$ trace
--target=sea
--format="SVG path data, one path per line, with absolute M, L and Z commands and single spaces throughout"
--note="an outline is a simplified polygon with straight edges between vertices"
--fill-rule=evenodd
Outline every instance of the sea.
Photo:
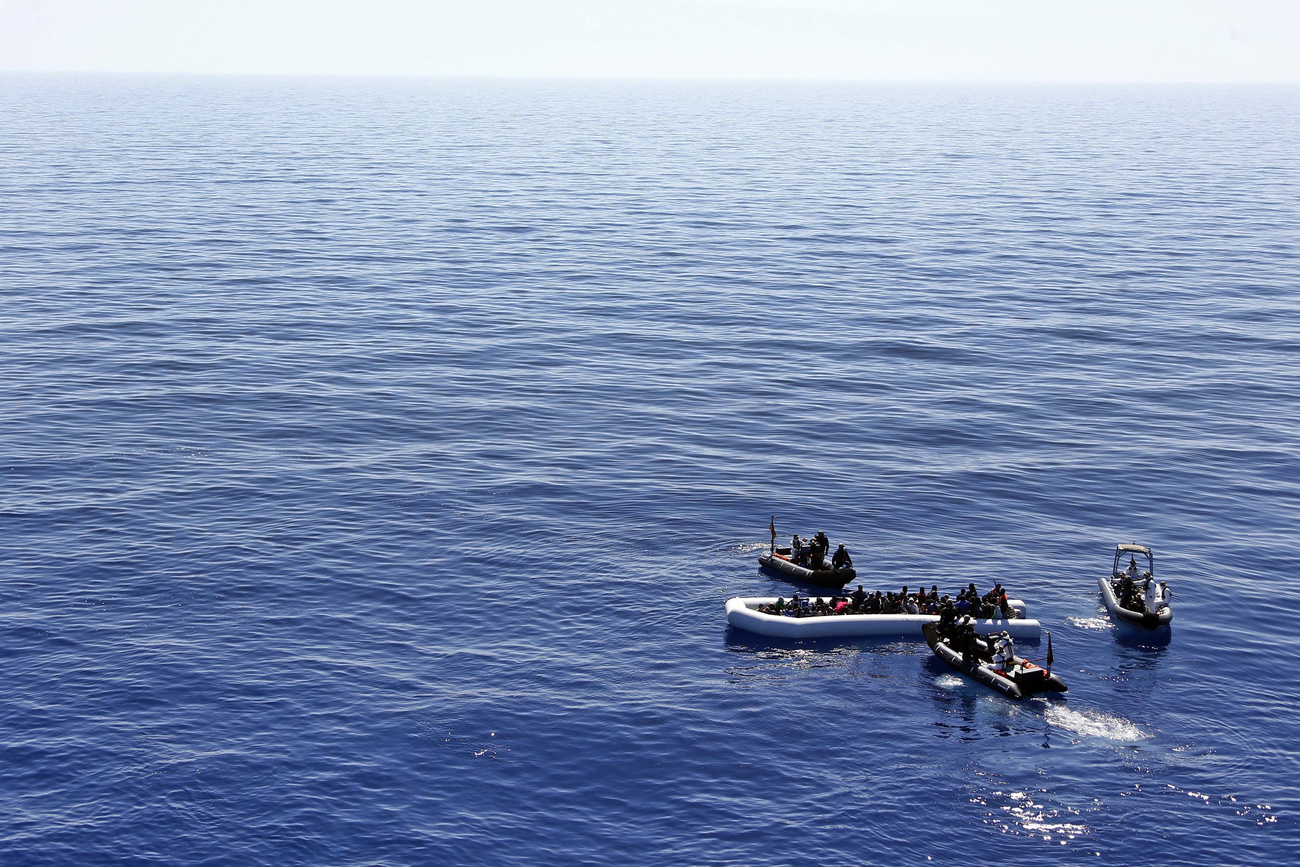
M 913 84 L 6 75 L 0 84 L 0 865 L 1245 865 L 1300 863 L 1297 612 L 1300 564 L 1300 87 L 1284 86 Z M 757 568 L 772 522 L 783 540 L 822 531 L 850 552 L 866 590 L 1004 584 L 1043 623 L 1068 694 L 1013 702 L 953 672 L 914 639 L 769 640 L 727 626 L 726 599 L 801 590 Z M 1121 630 L 1105 615 L 1097 590 L 1120 542 L 1149 545 L 1176 612 L 1166 632 Z

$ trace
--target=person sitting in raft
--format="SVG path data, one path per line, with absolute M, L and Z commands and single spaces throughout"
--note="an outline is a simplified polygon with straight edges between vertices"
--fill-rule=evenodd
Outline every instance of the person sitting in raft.
M 1127 568 L 1126 573 L 1130 579 L 1135 580 L 1140 577 L 1140 573 L 1134 557 L 1131 556 L 1129 565 Z
M 858 585 L 856 590 L 851 593 L 850 597 L 856 607 L 861 607 L 869 595 L 864 592 L 862 585 Z
M 832 557 L 832 567 L 837 570 L 852 567 L 852 560 L 844 545 L 840 544 Z

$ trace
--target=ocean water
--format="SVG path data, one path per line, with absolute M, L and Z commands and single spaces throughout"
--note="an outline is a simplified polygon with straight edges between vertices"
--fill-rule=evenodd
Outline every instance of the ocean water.
M 0 77 L 0 788 L 0 862 L 6 865 L 801 864 L 1280 864 L 1300 861 L 1295 628 L 1300 578 L 1300 89 L 498 82 Z M 794 590 L 756 569 L 772 515 L 781 534 L 824 532 L 850 549 L 866 587 L 1007 585 L 1048 628 L 1068 695 L 1013 704 L 942 667 L 921 643 L 868 640 L 778 642 L 728 628 L 725 599 Z M 1150 544 L 1177 606 L 1171 632 L 1156 638 L 1118 631 L 1103 614 L 1095 585 L 1120 541 Z

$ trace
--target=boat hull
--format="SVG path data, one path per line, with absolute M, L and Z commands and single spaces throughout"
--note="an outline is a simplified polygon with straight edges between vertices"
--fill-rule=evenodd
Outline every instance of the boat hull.
M 1153 630 L 1169 626 L 1173 616 L 1172 608 L 1167 604 L 1156 614 L 1134 611 L 1123 607 L 1120 603 L 1111 579 L 1104 577 L 1098 579 L 1103 605 L 1116 621 L 1142 629 Z
M 1019 656 L 1013 657 L 1013 661 L 1027 671 L 1014 679 L 995 669 L 986 661 L 968 661 L 963 659 L 961 654 L 945 642 L 940 641 L 937 623 L 924 625 L 923 632 L 927 643 L 939 658 L 957 671 L 1013 700 L 1021 700 L 1027 695 L 1045 692 L 1065 692 L 1068 688 L 1059 676 L 1049 673 Z M 981 651 L 987 653 L 987 643 L 978 640 L 977 645 Z
M 796 564 L 777 553 L 765 552 L 758 558 L 761 567 L 777 573 L 788 579 L 804 583 L 835 589 L 841 589 L 857 576 L 854 568 L 813 570 Z
M 777 602 L 777 597 L 734 597 L 726 602 L 727 621 L 731 626 L 764 636 L 797 639 L 845 637 L 898 637 L 924 640 L 923 626 L 938 623 L 938 615 L 897 615 L 859 614 L 794 617 L 768 614 L 757 610 L 758 605 L 769 605 Z M 1037 641 L 1041 634 L 1041 624 L 1036 620 L 1021 617 L 1009 619 L 991 619 L 974 621 L 980 632 L 999 632 L 1005 630 L 1016 640 Z M 1019 600 L 1011 600 L 1012 605 L 1022 611 L 1024 603 Z

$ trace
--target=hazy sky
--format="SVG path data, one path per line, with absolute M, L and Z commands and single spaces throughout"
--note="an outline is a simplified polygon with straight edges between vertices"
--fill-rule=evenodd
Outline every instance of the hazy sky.
M 1084 81 L 1300 81 L 1300 0 L 760 0 L 83 0 L 0 0 L 0 70 L 233 73 L 410 74 L 414 75 Z

